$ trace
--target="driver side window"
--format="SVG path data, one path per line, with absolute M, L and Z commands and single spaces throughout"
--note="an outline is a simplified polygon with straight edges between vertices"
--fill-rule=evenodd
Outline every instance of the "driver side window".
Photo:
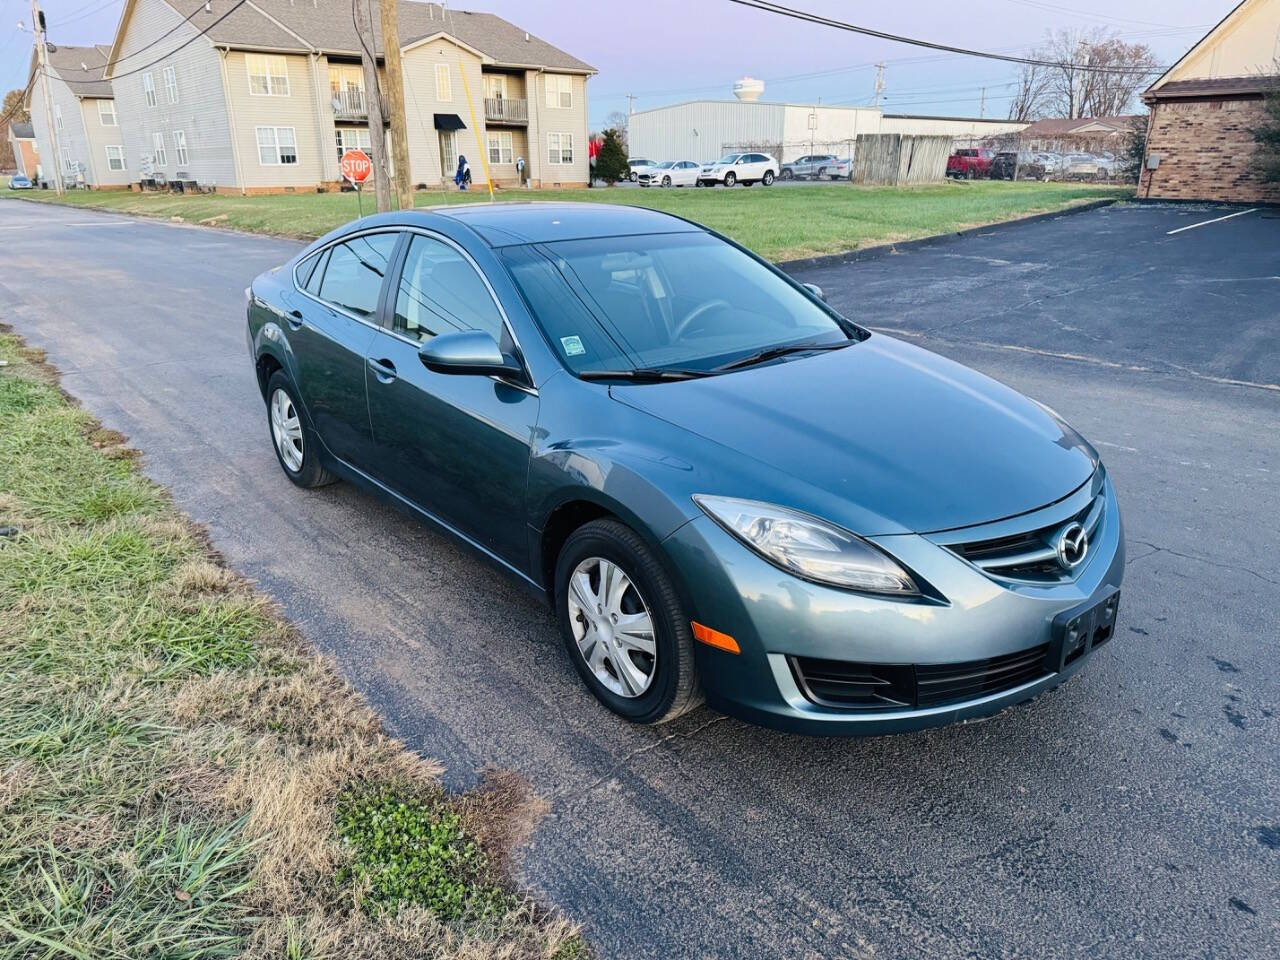
M 441 333 L 464 330 L 483 330 L 502 343 L 503 327 L 502 317 L 485 283 L 470 262 L 456 249 L 443 241 L 415 233 L 411 239 L 400 280 L 395 306 L 394 329 L 402 334 L 424 342 Z

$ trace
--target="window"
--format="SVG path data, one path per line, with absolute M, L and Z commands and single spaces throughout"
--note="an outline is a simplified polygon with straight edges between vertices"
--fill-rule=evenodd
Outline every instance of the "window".
M 335 137 L 337 153 L 339 160 L 346 151 L 352 149 L 360 149 L 368 152 L 371 146 L 369 130 L 364 128 L 337 127 L 335 131 Z
M 98 102 L 98 109 L 101 125 L 105 127 L 113 127 L 117 126 L 117 118 L 114 107 L 114 101 L 107 99 L 100 99 Z
M 360 66 L 345 64 L 330 64 L 329 69 L 329 80 L 331 99 L 335 112 L 341 115 L 363 115 L 366 110 L 364 92 L 363 71 Z
M 573 135 L 566 133 L 549 133 L 548 138 L 548 162 L 553 165 L 569 164 L 573 163 Z
M 510 164 L 514 162 L 513 140 L 511 131 L 498 131 L 487 134 L 488 148 L 488 159 L 491 164 Z
M 167 165 L 167 154 L 163 134 L 158 132 L 153 134 L 153 165 L 157 167 L 163 167 Z
M 176 164 L 180 167 L 184 167 L 188 164 L 189 160 L 185 131 L 181 130 L 176 130 L 173 134 Z
M 546 105 L 551 108 L 567 109 L 572 108 L 573 103 L 572 84 L 572 77 L 567 75 L 546 74 Z
M 164 68 L 163 75 L 168 103 L 173 104 L 178 103 L 178 89 L 175 69 L 172 65 Z
M 153 73 L 149 71 L 142 74 L 142 79 L 144 95 L 146 103 L 149 108 L 154 108 L 157 104 L 156 92 Z
M 124 171 L 126 168 L 124 149 L 122 145 L 107 145 L 105 148 L 109 171 Z
M 55 127 L 59 131 L 63 131 L 63 119 L 60 105 L 54 104 L 53 110 Z
M 360 316 L 370 317 L 376 313 L 382 281 L 399 235 L 393 233 L 367 235 L 332 246 L 320 283 L 318 297 L 332 304 Z
M 250 95 L 289 97 L 290 91 L 286 58 L 276 55 L 249 54 L 245 57 L 248 74 Z
M 62 142 L 60 149 L 60 156 L 62 171 L 64 175 L 73 175 L 77 169 L 77 164 L 73 161 L 69 144 Z
M 437 100 L 442 101 L 450 101 L 453 99 L 451 89 L 451 78 L 448 64 L 440 63 L 435 66 Z
M 260 163 L 264 165 L 292 165 L 298 162 L 294 127 L 257 127 L 256 132 Z
M 484 97 L 492 99 L 507 99 L 508 91 L 507 83 L 509 78 L 504 74 L 494 74 L 486 73 L 483 78 L 484 88 Z
M 394 326 L 396 331 L 419 340 L 427 340 L 442 332 L 475 329 L 489 333 L 500 342 L 503 334 L 502 317 L 485 283 L 470 262 L 455 248 L 439 240 L 421 235 L 414 235 L 406 257 L 396 300 Z
M 327 259 L 330 251 L 326 249 L 310 258 L 310 262 L 301 266 L 298 272 L 298 279 L 305 280 L 304 289 L 310 294 L 318 296 L 320 283 L 324 273 L 324 263 Z M 315 272 L 308 273 L 311 269 Z

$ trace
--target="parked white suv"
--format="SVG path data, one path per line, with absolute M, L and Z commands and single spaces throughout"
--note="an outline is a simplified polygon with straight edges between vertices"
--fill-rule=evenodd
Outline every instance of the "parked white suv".
M 699 172 L 698 185 L 710 185 L 721 183 L 727 187 L 731 187 L 738 183 L 749 185 L 759 182 L 766 186 L 772 185 L 780 167 L 773 157 L 760 153 L 732 153 L 724 156 L 714 163 L 703 166 Z
M 648 159 L 638 158 L 629 158 L 627 162 L 629 169 L 629 181 L 636 182 L 641 174 L 651 173 L 656 166 L 655 162 Z

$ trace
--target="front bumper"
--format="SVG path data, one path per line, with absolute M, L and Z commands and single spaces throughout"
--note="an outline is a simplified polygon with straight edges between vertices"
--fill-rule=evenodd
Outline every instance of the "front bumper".
M 1089 660 L 1089 654 L 1024 675 L 1015 686 L 939 705 L 862 709 L 823 705 L 805 693 L 796 668 L 798 658 L 927 670 L 979 661 L 994 662 L 1055 644 L 1054 620 L 1065 612 L 1089 607 L 1120 587 L 1124 568 L 1123 526 L 1110 479 L 1103 479 L 1105 512 L 1086 560 L 1072 581 L 1052 584 L 1010 581 L 985 573 L 926 536 L 908 535 L 871 538 L 939 593 L 939 598 L 895 600 L 843 591 L 794 578 L 768 563 L 707 517 L 698 517 L 663 541 L 681 580 L 694 620 L 737 639 L 741 652 L 735 655 L 698 644 L 699 673 L 708 702 L 723 712 L 771 727 L 809 733 L 860 735 L 899 732 L 991 715 L 1061 684 Z

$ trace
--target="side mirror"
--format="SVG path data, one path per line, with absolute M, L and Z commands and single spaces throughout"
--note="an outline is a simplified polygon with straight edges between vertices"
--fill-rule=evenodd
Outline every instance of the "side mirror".
M 826 302 L 826 297 L 822 288 L 815 284 L 811 283 L 803 283 L 803 285 L 807 290 L 821 301 Z
M 423 343 L 419 350 L 419 358 L 427 368 L 437 373 L 503 376 L 518 379 L 524 379 L 523 367 L 515 358 L 502 352 L 498 344 L 490 334 L 476 329 L 438 335 Z

